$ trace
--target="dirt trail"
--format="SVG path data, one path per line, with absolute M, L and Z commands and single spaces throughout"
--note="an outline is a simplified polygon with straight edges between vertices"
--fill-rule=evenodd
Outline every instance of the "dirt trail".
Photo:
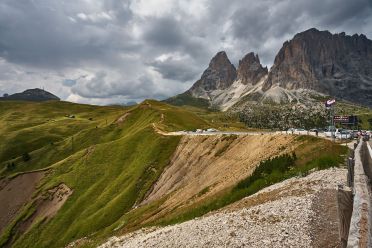
M 119 117 L 115 122 L 117 124 L 122 124 L 127 118 L 131 113 L 130 112 L 126 112 L 126 113 Z
M 0 181 L 0 232 L 13 220 L 20 208 L 30 200 L 31 200 L 32 195 L 35 190 L 37 185 L 43 176 L 45 172 L 33 172 L 31 173 L 26 173 L 19 175 L 14 178 L 10 179 L 4 179 Z
M 160 207 L 161 211 L 156 215 L 151 217 L 151 219 L 155 218 L 168 212 L 179 206 L 184 206 L 200 200 L 217 192 L 235 184 L 242 179 L 250 175 L 258 164 L 261 161 L 270 157 L 293 151 L 298 144 L 295 143 L 295 137 L 286 135 L 269 135 L 249 136 L 224 136 L 220 135 L 212 136 L 186 136 L 182 137 L 181 141 L 170 163 L 154 186 L 152 191 L 141 204 L 142 205 L 159 199 L 167 195 L 171 196 Z

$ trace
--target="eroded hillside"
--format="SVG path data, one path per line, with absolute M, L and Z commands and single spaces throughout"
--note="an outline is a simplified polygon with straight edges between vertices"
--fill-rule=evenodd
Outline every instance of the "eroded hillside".
M 268 134 L 269 135 L 249 136 L 238 136 L 232 135 L 220 136 L 186 136 L 182 138 L 169 165 L 154 186 L 151 192 L 141 204 L 142 205 L 158 200 L 165 196 L 169 196 L 160 207 L 161 211 L 157 214 L 162 215 L 180 206 L 186 206 L 201 200 L 234 185 L 251 174 L 259 162 L 280 154 L 292 152 L 299 144 L 295 140 L 295 136 L 287 136 L 281 135 L 275 136 Z M 151 218 L 156 219 L 157 215 Z
M 99 248 L 119 247 L 124 248 L 147 247 L 266 247 L 281 247 L 340 247 L 338 229 L 338 220 L 336 192 L 337 185 L 345 185 L 346 169 L 329 169 L 315 172 L 303 178 L 293 178 L 267 188 L 249 197 L 243 199 L 219 211 L 200 218 L 175 225 L 160 227 L 145 228 L 135 232 L 127 234 L 121 237 L 112 237 Z

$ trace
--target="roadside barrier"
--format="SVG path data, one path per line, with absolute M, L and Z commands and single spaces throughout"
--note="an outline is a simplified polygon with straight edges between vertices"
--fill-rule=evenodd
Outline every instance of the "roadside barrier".
M 347 247 L 372 247 L 372 208 L 371 185 L 370 180 L 367 175 L 365 170 L 365 166 L 372 166 L 366 163 L 371 160 L 367 160 L 362 156 L 367 156 L 371 157 L 372 154 L 366 143 L 360 140 L 354 152 L 354 157 L 353 171 L 350 175 L 348 172 L 348 184 L 349 182 L 349 177 L 353 178 L 351 185 L 353 188 L 353 205 L 349 232 L 347 240 Z

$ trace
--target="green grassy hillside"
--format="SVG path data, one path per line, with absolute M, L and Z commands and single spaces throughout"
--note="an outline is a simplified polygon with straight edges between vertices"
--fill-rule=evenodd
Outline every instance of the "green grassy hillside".
M 0 177 L 13 177 L 20 173 L 38 170 L 47 170 L 47 174 L 42 180 L 32 201 L 22 208 L 13 222 L 9 224 L 0 237 L 0 247 L 12 243 L 12 247 L 64 247 L 73 241 L 88 237 L 79 243 L 79 247 L 94 247 L 110 236 L 117 235 L 149 225 L 176 223 L 201 215 L 224 206 L 275 182 L 281 181 L 291 176 L 306 173 L 313 168 L 324 168 L 341 164 L 347 148 L 321 139 L 300 136 L 298 141 L 302 144 L 294 151 L 298 157 L 283 171 L 276 171 L 271 175 L 271 166 L 265 165 L 270 172 L 261 174 L 246 181 L 258 181 L 258 187 L 246 185 L 242 188 L 236 187 L 223 190 L 191 206 L 180 206 L 168 214 L 150 222 L 149 217 L 157 215 L 166 196 L 147 205 L 137 206 L 145 197 L 170 161 L 180 141 L 181 136 L 166 136 L 159 133 L 165 131 L 188 130 L 211 127 L 222 128 L 230 122 L 230 127 L 240 129 L 237 123 L 217 113 L 199 109 L 172 106 L 152 100 L 147 100 L 140 104 L 132 107 L 109 106 L 105 107 L 84 105 L 62 102 L 29 103 L 23 102 L 0 102 L 0 135 L 2 139 L 0 154 Z M 63 183 L 74 191 L 62 207 L 52 219 L 40 218 L 35 220 L 26 232 L 22 227 L 37 210 L 36 197 Z M 29 159 L 25 159 L 26 152 Z
M 191 106 L 206 109 L 210 107 L 209 101 L 207 99 L 197 98 L 193 97 L 190 93 L 186 92 L 184 93 L 183 93 L 167 99 L 163 101 L 165 102 L 172 105 L 179 106 Z
M 64 140 L 72 135 L 79 133 L 80 131 L 99 126 L 104 126 L 106 122 L 111 122 L 122 112 L 126 110 L 122 107 L 103 107 L 77 104 L 65 102 L 41 102 L 43 103 L 26 102 L 0 101 L 0 138 L 2 142 L 0 142 L 0 163 L 20 156 L 25 153 L 29 153 L 48 145 L 53 145 Z M 75 118 L 66 117 L 66 115 L 74 115 Z
M 74 192 L 51 221 L 38 220 L 25 235 L 20 232 L 16 221 L 11 224 L 0 238 L 0 245 L 6 243 L 9 238 L 16 240 L 13 247 L 62 247 L 74 240 L 110 227 L 115 228 L 114 223 L 142 199 L 168 163 L 181 137 L 160 135 L 154 129 L 154 124 L 164 131 L 185 130 L 209 127 L 208 123 L 188 111 L 151 100 L 131 108 L 113 107 L 101 107 L 58 102 L 40 103 L 30 103 L 6 102 L 2 104 L 1 134 L 4 138 L 1 151 L 2 176 L 12 176 L 22 172 L 48 168 L 52 171 L 42 182 L 39 192 L 44 192 L 62 183 L 66 183 Z M 33 202 L 23 209 L 19 216 L 29 216 L 35 211 Z M 22 157 L 23 152 L 28 152 L 31 159 L 25 162 Z M 63 117 L 65 114 L 75 114 L 75 119 Z M 16 167 L 9 169 L 6 165 L 13 162 Z M 21 147 L 15 150 L 16 145 Z

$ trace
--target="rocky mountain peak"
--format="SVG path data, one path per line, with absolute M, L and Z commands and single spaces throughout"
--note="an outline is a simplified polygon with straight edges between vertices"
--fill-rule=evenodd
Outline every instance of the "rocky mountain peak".
M 261 79 L 268 74 L 268 70 L 267 67 L 263 67 L 260 62 L 259 58 L 257 54 L 255 55 L 252 51 L 244 56 L 242 60 L 239 61 L 239 66 L 237 72 L 237 78 L 242 81 L 240 82 L 245 85 L 250 84 L 254 85 L 258 83 L 260 79 Z
M 229 66 L 231 63 L 225 51 L 220 51 L 212 58 L 209 64 L 209 68 L 215 68 L 217 69 L 222 66 Z
M 276 57 L 267 79 L 263 87 L 264 92 L 274 86 L 279 86 L 287 90 L 308 89 L 347 100 L 372 106 L 372 41 L 366 38 L 366 36 L 356 34 L 351 36 L 344 33 L 332 34 L 328 31 L 320 31 L 313 28 L 297 34 L 296 34 L 292 40 L 285 42 Z
M 328 31 L 322 31 L 312 28 L 295 35 L 292 39 L 284 42 L 282 47 L 275 57 L 274 63 L 269 72 L 267 68 L 261 65 L 258 55 L 252 52 L 248 53 L 241 59 L 237 71 L 231 63 L 224 51 L 218 52 L 212 59 L 199 80 L 186 92 L 188 97 L 201 98 L 208 101 L 211 106 L 226 110 L 234 105 L 249 101 L 284 103 L 311 100 L 314 95 L 328 95 L 340 99 L 367 106 L 372 106 L 372 41 L 362 34 L 346 35 L 345 32 L 333 34 Z
M 204 71 L 201 77 L 192 87 L 189 91 L 193 96 L 197 97 L 208 98 L 208 92 L 215 90 L 222 90 L 228 88 L 233 82 L 236 78 L 236 70 L 234 66 L 230 61 L 227 56 L 227 54 L 223 51 L 216 54 L 209 63 L 209 67 Z

